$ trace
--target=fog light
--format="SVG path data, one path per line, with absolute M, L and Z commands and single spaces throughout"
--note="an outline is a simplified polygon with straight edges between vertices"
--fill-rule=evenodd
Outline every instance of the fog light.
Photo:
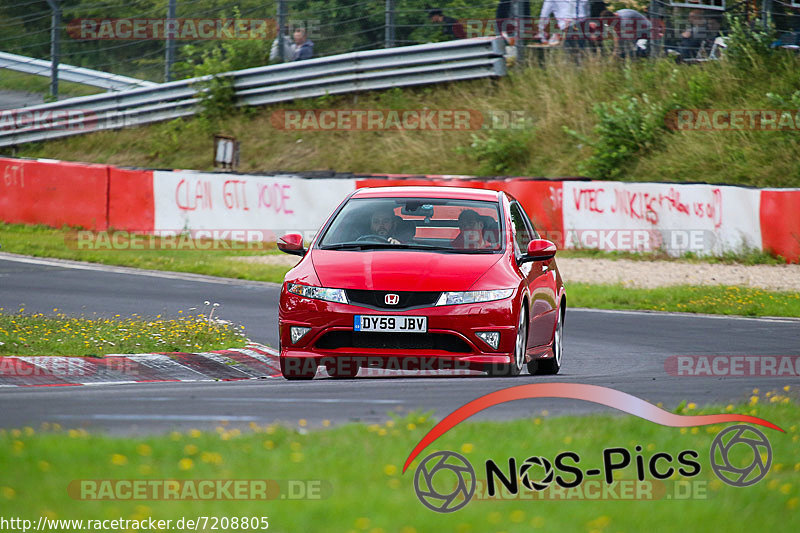
M 303 336 L 309 332 L 311 328 L 307 327 L 301 327 L 291 326 L 290 329 L 290 336 L 292 344 L 296 344 Z
M 500 336 L 500 332 L 487 331 L 475 333 L 476 335 L 493 349 L 497 349 L 499 345 Z

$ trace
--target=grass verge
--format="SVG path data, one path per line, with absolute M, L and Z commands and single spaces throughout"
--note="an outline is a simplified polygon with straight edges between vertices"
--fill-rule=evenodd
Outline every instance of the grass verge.
M 162 239 L 156 239 L 154 249 L 138 249 L 125 237 L 111 248 L 80 249 L 77 243 L 77 230 L 68 228 L 56 229 L 38 225 L 34 226 L 0 223 L 0 244 L 2 251 L 44 257 L 84 261 L 119 266 L 126 266 L 147 269 L 195 273 L 223 277 L 281 283 L 288 268 L 277 265 L 246 263 L 234 259 L 238 257 L 269 254 L 280 254 L 273 244 L 268 250 L 236 249 L 225 249 L 223 245 L 237 246 L 227 241 L 195 241 L 199 247 L 174 250 L 160 245 Z
M 0 78 L 0 90 L 11 90 L 48 95 L 50 87 L 50 80 L 48 76 L 42 76 L 17 72 L 8 69 L 4 69 Z M 72 97 L 83 96 L 105 92 L 103 89 L 87 85 L 59 80 L 59 96 L 64 97 Z
M 799 504 L 798 405 L 775 393 L 771 402 L 694 410 L 690 414 L 731 412 L 754 414 L 785 428 L 786 434 L 763 428 L 773 447 L 773 464 L 767 476 L 753 487 L 737 488 L 723 484 L 712 472 L 708 461 L 712 439 L 725 425 L 678 429 L 660 426 L 633 416 L 598 415 L 551 418 L 537 412 L 532 402 L 530 419 L 507 422 L 463 422 L 422 452 L 421 459 L 436 450 L 451 450 L 463 454 L 475 468 L 479 480 L 485 479 L 485 460 L 492 459 L 504 469 L 510 456 L 521 463 L 531 454 L 553 459 L 560 451 L 574 451 L 580 455 L 582 470 L 602 466 L 603 448 L 624 447 L 635 456 L 634 447 L 641 444 L 645 461 L 660 451 L 675 456 L 683 450 L 696 450 L 701 471 L 692 478 L 680 478 L 677 473 L 665 483 L 690 481 L 693 492 L 677 497 L 646 500 L 474 500 L 457 512 L 442 515 L 424 508 L 413 491 L 413 477 L 419 458 L 404 475 L 400 472 L 406 457 L 434 422 L 424 415 L 395 416 L 383 425 L 350 424 L 328 430 L 308 431 L 303 427 L 267 426 L 244 431 L 220 425 L 215 432 L 191 431 L 160 436 L 120 438 L 91 434 L 81 429 L 65 431 L 49 423 L 38 429 L 0 430 L 0 506 L 36 523 L 39 516 L 61 519 L 161 519 L 268 516 L 270 531 L 510 531 L 638 531 L 643 530 L 710 531 L 722 523 L 729 531 L 749 531 L 756 527 L 768 531 L 791 531 L 800 528 Z M 86 501 L 68 496 L 68 485 L 74 480 L 166 480 L 211 480 L 248 479 L 281 480 L 284 489 L 287 480 L 322 480 L 322 499 L 294 499 L 282 489 L 284 497 L 268 501 L 236 500 L 138 500 Z M 615 479 L 635 479 L 635 461 L 615 474 Z M 752 461 L 752 452 L 733 455 L 734 464 Z
M 107 354 L 189 351 L 204 351 L 243 346 L 247 343 L 242 332 L 232 325 L 206 319 L 205 315 L 187 316 L 176 319 L 163 319 L 160 314 L 151 320 L 140 317 L 123 318 L 118 315 L 112 319 L 101 318 L 93 319 L 68 317 L 62 313 L 49 317 L 42 314 L 25 315 L 22 308 L 18 314 L 6 314 L 0 307 L 0 356 L 37 355 L 88 356 L 99 356 Z
M 582 283 L 568 283 L 567 288 L 570 306 L 609 309 L 647 310 L 753 316 L 773 316 L 796 317 L 800 316 L 800 292 L 779 292 L 739 286 L 672 286 L 647 289 L 626 287 L 620 284 L 610 285 L 598 285 Z

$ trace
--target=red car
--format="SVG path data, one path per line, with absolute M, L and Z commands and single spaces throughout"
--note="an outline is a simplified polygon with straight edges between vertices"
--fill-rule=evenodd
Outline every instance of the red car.
M 566 293 L 554 259 L 557 247 L 551 242 L 540 238 L 520 203 L 505 192 L 455 187 L 388 187 L 358 189 L 341 203 L 306 251 L 301 234 L 288 234 L 278 241 L 279 250 L 304 257 L 286 276 L 279 300 L 280 367 L 286 379 L 312 379 L 321 364 L 332 377 L 355 377 L 361 367 L 400 369 L 457 369 L 482 370 L 493 376 L 517 376 L 525 365 L 531 374 L 556 374 L 561 367 Z

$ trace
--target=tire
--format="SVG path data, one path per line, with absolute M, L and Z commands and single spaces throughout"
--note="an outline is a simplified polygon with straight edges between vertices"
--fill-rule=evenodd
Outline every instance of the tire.
M 507 364 L 495 364 L 487 365 L 485 369 L 486 373 L 492 377 L 514 377 L 520 374 L 525 362 L 527 343 L 528 324 L 526 311 L 523 305 L 520 311 L 515 343 L 514 362 Z
M 280 357 L 280 367 L 283 377 L 288 380 L 310 380 L 315 377 L 317 368 L 316 364 L 310 364 L 310 361 L 304 358 L 290 358 Z
M 326 370 L 330 377 L 336 379 L 351 379 L 355 378 L 359 371 L 359 366 L 353 361 L 346 359 L 339 359 L 334 362 L 330 362 L 326 364 Z
M 563 352 L 563 315 L 562 310 L 559 310 L 557 323 L 553 341 L 552 348 L 554 355 L 552 358 L 544 359 L 539 359 L 537 362 L 538 366 L 537 373 L 543 375 L 553 375 L 558 374 L 562 366 Z

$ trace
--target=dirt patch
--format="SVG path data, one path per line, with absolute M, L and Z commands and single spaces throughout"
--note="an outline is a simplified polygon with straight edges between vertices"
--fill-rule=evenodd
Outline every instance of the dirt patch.
M 626 286 L 642 288 L 651 288 L 676 285 L 735 285 L 781 291 L 800 291 L 800 265 L 740 265 L 662 261 L 615 260 L 594 258 L 557 258 L 559 270 L 565 282 L 581 282 L 597 284 L 613 284 L 620 283 Z

